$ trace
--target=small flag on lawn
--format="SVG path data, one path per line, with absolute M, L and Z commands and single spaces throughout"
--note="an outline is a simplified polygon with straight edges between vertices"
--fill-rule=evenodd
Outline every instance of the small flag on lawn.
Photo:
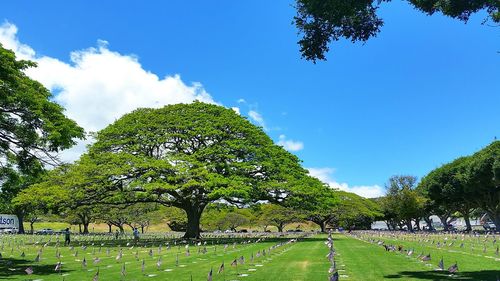
M 27 268 L 26 267 L 25 272 L 29 275 L 33 274 L 34 271 L 33 270 L 31 266 Z
M 211 269 L 209 273 L 208 272 L 207 281 L 212 281 L 213 270 Z
M 38 255 L 36 256 L 34 261 L 37 262 L 41 261 L 40 260 L 40 254 L 36 254 Z
M 121 271 L 121 275 L 124 276 L 126 275 L 126 271 L 125 264 L 123 264 L 122 267 Z
M 232 263 L 231 262 L 231 266 L 237 266 L 237 259 L 234 259 Z
M 338 281 L 339 279 L 339 275 L 337 271 L 332 275 L 330 277 L 330 281 Z
M 424 261 L 430 261 L 431 259 L 431 255 L 429 254 L 427 255 L 422 257 L 421 260 Z
M 144 273 L 145 269 L 145 261 L 143 258 L 141 268 L 142 273 Z
M 99 267 L 98 269 L 92 280 L 94 281 L 98 281 L 99 279 Z
M 83 268 L 87 267 L 87 262 L 85 256 L 82 262 L 82 267 L 85 267 Z
M 455 264 L 454 264 L 448 268 L 448 271 L 453 274 L 454 272 L 455 274 L 458 270 L 458 267 L 456 262 Z
M 159 270 L 160 270 L 162 263 L 161 255 L 156 264 L 158 269 Z
M 224 261 L 220 266 L 218 270 L 218 274 L 219 274 L 224 271 Z
M 58 262 L 57 263 L 54 270 L 56 271 L 60 271 L 62 266 L 61 262 L 60 261 Z
M 438 266 L 440 270 L 444 270 L 444 262 L 442 257 L 438 264 Z

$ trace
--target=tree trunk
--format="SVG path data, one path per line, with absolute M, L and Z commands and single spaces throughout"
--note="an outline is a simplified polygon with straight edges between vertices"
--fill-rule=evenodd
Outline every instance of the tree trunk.
M 326 220 L 314 219 L 315 220 L 311 220 L 311 221 L 320 226 L 321 231 L 322 233 L 326 233 Z
M 412 220 L 410 219 L 406 221 L 407 231 L 409 232 L 413 232 Z
M 79 228 L 79 232 L 81 235 L 82 232 L 81 223 L 78 224 Z
M 144 234 L 144 226 L 141 225 L 141 233 Z
M 439 218 L 441 222 L 443 225 L 444 231 L 449 231 L 448 223 L 447 219 L 448 221 L 448 216 L 439 216 Z
M 24 234 L 25 232 L 23 222 L 24 215 L 22 211 L 18 211 L 17 213 L 16 211 L 16 216 L 17 214 L 19 224 L 18 231 L 19 234 Z
M 397 230 L 397 225 L 393 220 L 391 224 L 392 230 Z
M 432 223 L 432 219 L 429 217 L 424 217 L 424 219 L 427 225 L 428 229 L 429 230 L 431 231 L 435 229 L 433 228 Z
M 31 234 L 34 234 L 34 221 L 31 221 L 30 224 L 30 230 Z
M 108 233 L 112 233 L 112 224 L 108 223 L 107 222 L 108 228 Z
M 324 222 L 320 222 L 320 225 L 319 223 L 321 230 L 322 233 L 326 233 L 326 221 L 322 221 Z
M 463 214 L 466 225 L 466 231 L 468 232 L 472 231 L 472 227 L 470 221 L 470 217 L 469 213 L 465 213 L 467 214 Z
M 89 230 L 88 228 L 89 224 L 90 223 L 86 222 L 84 223 L 83 224 L 83 228 L 84 226 L 83 233 L 84 234 L 89 234 Z
M 278 231 L 279 232 L 283 232 L 284 226 L 285 225 L 281 223 L 277 225 Z
M 500 214 L 496 213 L 493 213 L 489 212 L 488 214 L 490 218 L 495 225 L 496 232 L 500 230 Z
M 421 230 L 420 223 L 421 218 L 416 218 L 415 221 L 415 227 L 417 231 L 420 231 Z
M 186 231 L 183 237 L 184 238 L 192 238 L 197 239 L 201 238 L 200 231 L 200 225 L 201 213 L 203 212 L 204 206 L 205 205 L 192 206 L 191 204 L 190 206 L 186 206 L 182 209 L 186 212 L 188 221 L 187 222 L 187 226 Z

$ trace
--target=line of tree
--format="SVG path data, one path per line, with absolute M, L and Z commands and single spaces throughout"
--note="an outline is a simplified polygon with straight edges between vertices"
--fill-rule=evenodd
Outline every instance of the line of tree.
M 172 229 L 184 229 L 186 238 L 199 238 L 203 215 L 218 214 L 218 218 L 204 225 L 211 227 L 234 229 L 249 222 L 275 226 L 280 231 L 289 223 L 302 220 L 317 222 L 323 231 L 328 224 L 353 228 L 364 226 L 377 215 L 372 202 L 352 194 L 332 190 L 317 179 L 310 176 L 297 157 L 272 141 L 263 130 L 232 110 L 216 105 L 200 103 L 170 105 L 158 109 L 142 108 L 125 115 L 94 135 L 96 141 L 80 159 L 72 164 L 59 163 L 57 153 L 74 145 L 76 140 L 85 138 L 83 129 L 63 114 L 64 109 L 52 100 L 52 94 L 39 83 L 27 77 L 23 70 L 37 65 L 28 61 L 17 60 L 13 52 L 0 47 L 0 211 L 17 214 L 20 221 L 19 233 L 24 233 L 23 220 L 29 220 L 32 232 L 33 225 L 40 217 L 49 214 L 58 215 L 66 221 L 80 226 L 81 232 L 88 233 L 90 222 L 101 222 L 123 231 L 125 226 L 146 228 L 153 219 L 170 213 L 172 218 L 169 222 Z M 258 209 L 251 216 L 246 213 L 248 208 Z M 227 206 L 216 210 L 212 206 Z
M 417 179 L 413 176 L 393 176 L 387 185 L 387 195 L 376 200 L 382 209 L 384 219 L 390 229 L 401 229 L 405 227 L 410 230 L 414 225 L 418 230 L 422 229 L 419 222 L 423 219 L 426 223 L 428 229 L 433 229 L 431 218 L 432 214 L 439 217 L 445 231 L 449 230 L 450 221 L 463 216 L 467 231 L 472 230 L 470 219 L 473 214 L 482 214 L 486 213 L 496 226 L 500 227 L 500 141 L 496 141 L 470 156 L 461 157 L 449 163 L 443 165 L 433 170 L 428 174 L 417 184 Z
M 47 173 L 40 181 L 18 195 L 13 201 L 13 205 L 26 210 L 39 210 L 65 214 L 83 227 L 83 232 L 87 233 L 90 222 L 99 220 L 123 230 L 123 225 L 128 224 L 131 210 L 143 210 L 150 203 L 166 207 L 178 218 L 169 222 L 170 229 L 185 231 L 185 238 L 200 238 L 203 214 L 221 213 L 210 223 L 222 228 L 233 229 L 250 221 L 249 217 L 236 209 L 230 212 L 210 209 L 204 212 L 207 207 L 216 203 L 237 207 L 260 206 L 260 221 L 277 227 L 281 232 L 286 224 L 306 219 L 316 222 L 322 216 L 319 226 L 324 230 L 327 224 L 352 228 L 368 226 L 375 217 L 376 208 L 372 202 L 353 194 L 333 190 L 309 174 L 300 164 L 299 159 L 276 144 L 259 128 L 230 109 L 215 105 L 196 102 L 190 104 L 169 105 L 159 109 L 139 109 L 126 115 L 96 134 L 96 141 L 80 159 L 73 164 L 60 166 Z M 184 210 L 185 220 L 179 218 L 179 210 Z M 132 215 L 136 219 L 140 216 Z

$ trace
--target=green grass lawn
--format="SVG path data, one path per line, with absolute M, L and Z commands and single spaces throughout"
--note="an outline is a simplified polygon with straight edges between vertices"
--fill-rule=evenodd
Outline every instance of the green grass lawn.
M 128 241 L 115 242 L 111 240 L 99 241 L 73 242 L 74 249 L 62 246 L 56 247 L 54 238 L 47 247 L 42 246 L 48 241 L 48 236 L 25 236 L 23 242 L 19 239 L 3 240 L 1 244 L 3 259 L 0 263 L 0 279 L 18 280 L 91 280 L 99 269 L 99 280 L 192 280 L 206 280 L 209 270 L 213 269 L 213 280 L 293 280 L 327 280 L 328 265 L 324 256 L 328 250 L 323 243 L 314 239 L 304 239 L 300 242 L 286 244 L 267 252 L 269 248 L 289 240 L 290 239 L 268 239 L 263 242 L 242 244 L 245 239 L 231 240 L 218 240 L 222 243 L 214 246 L 210 240 L 206 246 L 207 253 L 203 253 L 203 246 L 189 246 L 190 256 L 186 255 L 185 245 L 176 246 L 170 241 L 170 250 L 163 241 L 161 250 L 158 241 L 146 243 L 146 247 L 125 246 Z M 56 263 L 62 261 L 62 269 L 59 273 L 54 270 Z M 40 248 L 42 249 L 41 262 L 34 262 Z M 31 265 L 34 274 L 28 276 L 24 270 Z M 120 247 L 116 244 L 122 244 L 122 260 L 117 260 Z M 225 269 L 221 274 L 216 273 L 223 262 Z M 231 262 L 237 258 L 238 266 L 231 266 Z M 126 275 L 122 276 L 121 271 L 125 264 Z M 96 264 L 92 260 L 99 256 L 100 262 Z M 38 239 L 44 239 L 35 245 L 31 243 Z M 83 257 L 87 262 L 87 267 L 82 266 Z M 144 259 L 145 269 L 142 273 L 142 263 Z M 157 265 L 161 256 L 161 266 Z M 88 245 L 86 249 L 79 245 Z M 235 246 L 232 241 L 239 241 Z M 55 256 L 60 252 L 60 259 Z M 245 263 L 240 263 L 243 256 Z M 262 254 L 265 249 L 267 254 Z M 177 255 L 179 262 L 176 264 Z
M 496 258 L 491 255 L 480 255 L 476 253 L 460 252 L 455 249 L 443 248 L 438 248 L 434 245 L 428 244 L 418 240 L 409 239 L 408 236 L 394 237 L 389 236 L 385 237 L 376 236 L 362 237 L 366 240 L 373 239 L 397 246 L 401 245 L 406 249 L 414 249 L 414 254 L 409 256 L 404 252 L 387 252 L 381 245 L 345 236 L 336 236 L 336 248 L 339 253 L 337 260 L 339 264 L 344 265 L 345 271 L 340 271 L 341 275 L 347 275 L 346 280 L 435 280 L 487 280 L 496 281 L 500 274 L 500 259 Z M 445 269 L 457 261 L 459 272 L 453 276 L 446 271 L 437 271 L 440 258 L 443 258 Z M 431 254 L 431 261 L 424 262 L 417 258 L 419 253 Z M 401 238 L 412 240 L 407 241 Z
M 272 250 L 264 256 L 262 251 L 290 239 L 267 238 L 264 242 L 243 244 L 247 239 L 231 239 L 213 238 L 207 241 L 207 253 L 198 252 L 204 249 L 194 245 L 190 245 L 190 256 L 186 256 L 185 245 L 177 246 L 173 245 L 173 240 L 169 240 L 170 250 L 166 245 L 166 240 L 157 237 L 147 241 L 142 240 L 140 247 L 132 247 L 129 240 L 115 241 L 109 238 L 75 236 L 74 249 L 62 246 L 56 248 L 56 240 L 53 236 L 49 244 L 43 247 L 49 240 L 50 236 L 8 236 L 0 237 L 0 251 L 3 257 L 0 261 L 0 280 L 91 280 L 99 269 L 99 280 L 192 280 L 207 280 L 208 271 L 213 270 L 213 280 L 296 280 L 328 280 L 328 270 L 330 265 L 326 257 L 328 249 L 325 245 L 326 235 L 319 235 L 302 239 L 295 243 L 289 243 Z M 359 239 L 337 233 L 334 237 L 334 245 L 337 252 L 336 259 L 341 280 L 363 281 L 380 280 L 496 280 L 496 275 L 500 275 L 500 261 L 490 255 L 445 248 L 436 248 L 435 245 L 422 243 L 410 236 L 394 237 L 377 237 L 378 241 L 416 249 L 412 256 L 397 252 L 386 252 L 383 247 L 372 241 L 374 236 L 360 236 Z M 447 267 L 456 261 L 459 266 L 459 273 L 453 276 L 435 270 L 442 256 Z M 423 262 L 415 257 L 419 252 L 430 253 L 433 258 L 430 262 Z M 58 260 L 55 254 L 60 251 L 62 266 L 61 272 L 53 271 Z M 240 263 L 242 255 L 245 260 L 244 264 L 238 263 L 238 267 L 230 265 L 236 258 Z M 39 249 L 43 249 L 40 262 L 34 262 Z M 34 274 L 29 276 L 24 271 L 28 266 L 32 266 Z M 216 272 L 224 261 L 225 271 L 220 274 Z M 117 261 L 120 245 L 123 252 L 122 259 Z M 87 261 L 87 266 L 83 268 L 82 263 L 84 256 Z M 96 264 L 92 260 L 99 256 L 100 262 Z M 121 271 L 124 264 L 126 273 L 123 277 Z M 140 270 L 144 259 L 145 271 Z M 161 256 L 161 266 L 156 265 Z M 175 265 L 177 254 L 180 262 Z M 238 242 L 233 248 L 233 241 Z M 86 250 L 80 245 L 87 245 Z M 162 244 L 161 252 L 158 244 Z

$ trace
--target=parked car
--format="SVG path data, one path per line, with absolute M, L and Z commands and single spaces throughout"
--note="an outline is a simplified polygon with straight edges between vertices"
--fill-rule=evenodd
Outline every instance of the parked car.
M 54 234 L 54 230 L 49 228 L 45 228 L 47 229 L 43 229 L 36 232 L 35 234 L 42 235 L 49 235 Z
M 58 231 L 54 231 L 53 234 L 63 234 L 67 231 L 64 229 L 62 229 Z
M 496 229 L 496 227 L 494 223 L 490 221 L 491 222 L 486 222 L 483 224 L 483 228 L 487 231 L 494 230 Z
M 18 233 L 18 229 L 14 227 L 10 227 L 8 228 L 2 228 L 0 229 L 0 233 L 7 234 L 14 234 Z

